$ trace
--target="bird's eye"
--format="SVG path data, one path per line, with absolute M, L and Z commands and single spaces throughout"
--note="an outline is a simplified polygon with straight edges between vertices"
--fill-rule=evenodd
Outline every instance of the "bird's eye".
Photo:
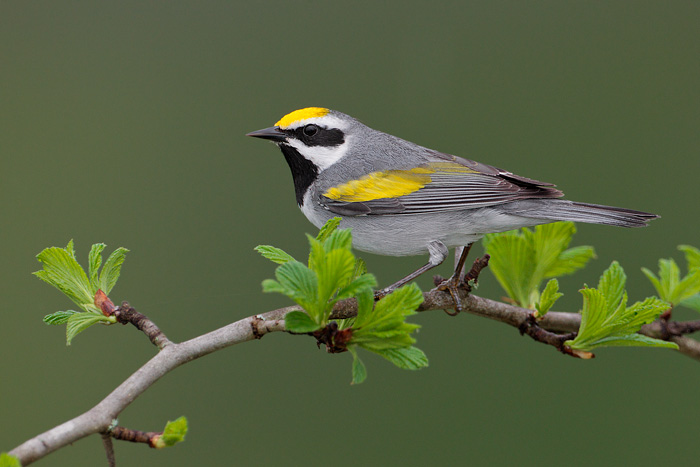
M 310 124 L 305 126 L 304 125 L 303 131 L 304 135 L 308 137 L 312 137 L 313 136 L 317 133 L 319 129 L 316 125 Z

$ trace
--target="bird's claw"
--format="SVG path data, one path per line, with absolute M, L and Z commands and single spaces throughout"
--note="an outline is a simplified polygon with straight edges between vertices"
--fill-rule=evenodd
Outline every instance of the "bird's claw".
M 447 310 L 443 310 L 450 316 L 455 316 L 462 311 L 462 305 L 461 300 L 459 296 L 459 287 L 463 285 L 467 285 L 468 290 L 469 289 L 467 284 L 462 282 L 461 278 L 457 275 L 453 275 L 451 278 L 442 281 L 436 288 L 440 291 L 448 291 L 452 298 L 455 305 L 454 313 Z

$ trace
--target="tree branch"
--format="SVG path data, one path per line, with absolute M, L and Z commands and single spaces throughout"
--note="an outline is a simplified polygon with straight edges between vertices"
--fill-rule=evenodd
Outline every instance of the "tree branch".
M 284 331 L 284 315 L 301 308 L 292 306 L 248 317 L 203 335 L 181 343 L 168 343 L 157 354 L 90 410 L 27 441 L 10 451 L 26 466 L 60 448 L 91 434 L 107 432 L 113 420 L 133 401 L 164 375 L 183 364 L 227 347 L 260 338 L 271 332 Z M 518 329 L 527 328 L 532 320 L 532 311 L 511 305 L 468 294 L 459 288 L 463 311 L 508 324 Z M 700 362 L 700 342 L 681 335 L 699 329 L 700 322 L 677 323 L 671 322 L 664 325 L 658 321 L 644 326 L 640 332 L 651 337 L 669 340 L 679 345 L 679 352 Z M 553 345 L 565 337 L 554 334 L 576 332 L 581 323 L 579 313 L 549 312 L 541 320 L 536 320 L 536 326 L 549 332 L 543 334 L 535 329 L 531 334 L 540 334 L 545 337 L 537 340 Z M 419 311 L 454 309 L 454 302 L 449 293 L 433 290 L 424 294 L 424 301 Z M 338 319 L 356 316 L 357 306 L 355 298 L 338 302 L 330 318 Z

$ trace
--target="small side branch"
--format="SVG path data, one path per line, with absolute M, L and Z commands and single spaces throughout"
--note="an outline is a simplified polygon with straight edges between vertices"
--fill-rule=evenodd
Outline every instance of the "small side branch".
M 102 436 L 103 444 L 106 454 L 108 462 L 108 467 L 115 467 L 116 463 L 113 445 L 112 439 L 109 433 L 103 433 Z
M 106 316 L 114 316 L 119 323 L 124 324 L 130 323 L 145 334 L 153 344 L 161 350 L 172 343 L 158 327 L 146 316 L 138 312 L 125 301 L 118 308 L 102 290 L 98 290 L 94 298 L 94 303 L 102 312 Z
M 520 335 L 527 335 L 534 340 L 554 347 L 559 351 L 563 353 L 574 357 L 587 359 L 595 356 L 589 352 L 583 352 L 572 349 L 565 345 L 565 341 L 572 340 L 576 337 L 577 333 L 573 332 L 565 334 L 558 334 L 541 328 L 534 316 L 530 314 L 529 318 L 524 321 L 519 327 Z
M 131 442 L 148 444 L 152 448 L 156 448 L 155 444 L 163 433 L 164 432 L 147 432 L 130 429 L 120 426 L 115 426 L 108 434 L 113 438 L 119 440 Z
M 120 323 L 125 324 L 130 323 L 145 334 L 153 344 L 157 346 L 161 350 L 172 343 L 158 327 L 155 323 L 154 323 L 146 316 L 138 312 L 125 301 L 115 310 L 115 316 Z

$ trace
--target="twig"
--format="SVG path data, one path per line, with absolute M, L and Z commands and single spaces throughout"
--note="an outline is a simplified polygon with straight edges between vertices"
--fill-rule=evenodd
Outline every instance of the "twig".
M 156 440 L 164 433 L 162 432 L 147 432 L 130 429 L 120 426 L 115 426 L 110 432 L 110 436 L 115 439 L 130 442 L 147 444 L 154 449 Z
M 25 442 L 10 452 L 26 466 L 60 448 L 91 434 L 106 432 L 114 419 L 139 396 L 164 375 L 181 365 L 221 349 L 237 344 L 261 338 L 271 332 L 284 331 L 284 316 L 291 311 L 298 311 L 299 307 L 294 306 L 279 309 L 246 318 L 185 342 L 164 344 L 162 350 L 90 410 Z M 468 294 L 460 288 L 459 293 L 466 312 L 505 323 L 519 329 L 532 316 L 530 310 Z M 670 321 L 668 329 L 678 333 L 670 335 L 669 340 L 678 344 L 680 353 L 700 361 L 700 342 L 682 335 L 700 329 L 700 322 L 676 323 Z M 535 325 L 551 334 L 575 332 L 581 324 L 579 313 L 549 312 Z M 437 310 L 454 307 L 454 302 L 449 293 L 433 290 L 425 293 L 420 311 Z M 356 315 L 357 304 L 354 298 L 338 302 L 332 314 L 333 319 L 348 318 Z M 641 334 L 660 339 L 663 331 L 658 321 L 642 327 Z M 538 334 L 545 337 L 540 341 L 564 339 L 565 336 L 554 337 L 547 334 Z
M 116 463 L 113 445 L 112 439 L 109 433 L 104 432 L 102 435 L 103 444 L 106 454 L 108 462 L 108 467 L 115 467 Z

